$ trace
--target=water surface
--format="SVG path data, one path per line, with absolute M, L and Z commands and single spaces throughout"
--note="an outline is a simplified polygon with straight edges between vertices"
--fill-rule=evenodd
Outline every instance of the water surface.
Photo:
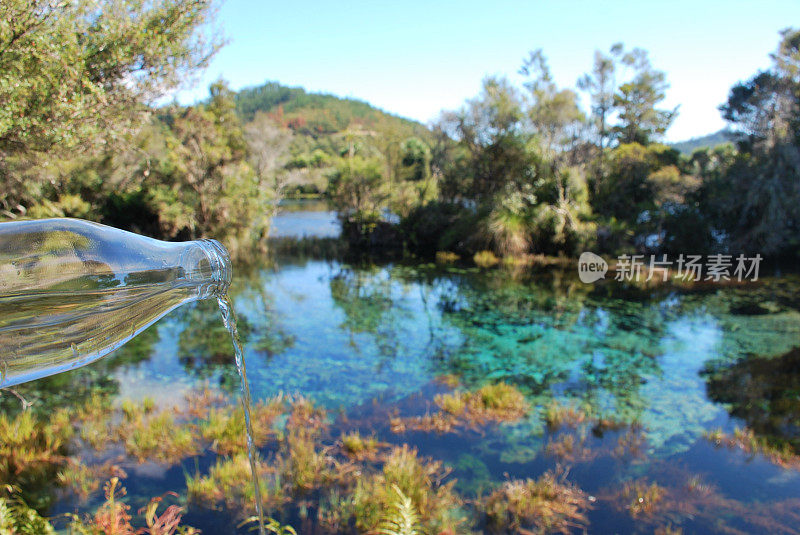
M 270 238 L 302 238 L 307 237 L 330 238 L 339 236 L 341 228 L 335 212 L 330 210 L 325 200 L 289 200 L 281 202 L 278 212 L 271 221 Z
M 254 402 L 282 392 L 303 394 L 330 410 L 333 437 L 353 429 L 395 445 L 407 443 L 450 467 L 460 495 L 468 499 L 484 495 L 509 478 L 535 478 L 558 465 L 595 500 L 588 514 L 590 532 L 648 532 L 671 525 L 690 532 L 796 532 L 800 517 L 800 474 L 764 455 L 720 446 L 704 436 L 710 430 L 748 427 L 769 444 L 800 450 L 800 277 L 763 277 L 757 284 L 636 289 L 610 281 L 592 285 L 581 284 L 572 270 L 482 270 L 467 266 L 408 263 L 353 265 L 344 262 L 279 258 L 236 268 L 230 294 L 237 314 Z M 81 403 L 94 391 L 109 392 L 117 403 L 151 397 L 161 406 L 186 404 L 185 394 L 207 383 L 235 395 L 239 381 L 228 334 L 210 300 L 177 309 L 121 349 L 94 365 L 27 386 L 40 406 L 60 407 Z M 389 422 L 393 416 L 420 416 L 431 411 L 435 394 L 450 391 L 454 382 L 469 390 L 500 381 L 518 386 L 533 407 L 530 416 L 519 422 L 442 433 L 419 431 L 392 432 Z M 140 507 L 150 497 L 173 491 L 185 496 L 185 474 L 208 471 L 216 456 L 208 452 L 173 466 L 116 459 L 126 471 L 130 503 Z M 635 518 L 616 496 L 629 481 L 656 482 L 670 493 L 661 512 Z M 551 429 L 544 423 L 543 411 L 555 401 L 584 409 L 618 425 Z M 184 521 L 209 533 L 235 533 L 235 523 L 226 511 L 191 508 Z M 308 532 L 315 531 L 313 499 L 270 513 Z M 92 510 L 102 498 L 97 492 L 84 502 L 66 492 L 56 492 L 51 514 Z M 571 435 L 580 447 L 568 456 L 553 455 L 553 445 Z M 296 211 L 302 221 L 321 216 Z M 319 224 L 310 224 L 308 233 L 319 235 Z M 86 463 L 109 460 L 89 456 Z

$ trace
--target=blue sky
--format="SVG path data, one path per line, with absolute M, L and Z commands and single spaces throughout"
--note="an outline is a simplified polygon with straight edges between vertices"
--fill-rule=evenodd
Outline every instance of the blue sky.
M 665 71 L 671 85 L 664 106 L 680 105 L 680 114 L 667 135 L 667 140 L 679 140 L 712 132 L 724 126 L 716 107 L 724 101 L 730 86 L 769 65 L 768 54 L 776 48 L 779 29 L 800 24 L 800 1 L 775 0 L 749 1 L 621 1 L 451 1 L 354 2 L 226 0 L 219 9 L 217 22 L 228 41 L 195 87 L 182 91 L 177 98 L 185 104 L 206 96 L 208 83 L 222 76 L 235 89 L 274 80 L 287 85 L 362 99 L 387 111 L 426 122 L 436 117 L 441 109 L 454 109 L 478 93 L 483 76 L 491 74 L 509 75 L 513 79 L 528 50 L 543 48 L 557 83 L 573 87 L 577 78 L 591 67 L 594 49 L 607 50 L 615 41 L 649 50 L 653 66 Z

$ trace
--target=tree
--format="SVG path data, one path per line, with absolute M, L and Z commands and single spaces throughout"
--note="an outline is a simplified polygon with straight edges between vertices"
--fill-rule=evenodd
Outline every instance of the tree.
M 578 104 L 578 95 L 572 89 L 560 89 L 553 81 L 545 56 L 541 50 L 535 50 L 525 61 L 519 72 L 528 78 L 524 85 L 529 94 L 526 110 L 529 125 L 538 141 L 534 150 L 541 155 L 542 169 L 529 198 L 531 202 L 527 209 L 527 224 L 528 240 L 535 251 L 552 253 L 573 252 L 578 244 L 586 241 L 586 236 L 593 230 L 581 220 L 590 215 L 584 170 L 577 165 L 576 148 L 581 145 L 586 119 Z M 502 215 L 506 222 L 514 222 L 508 209 L 513 203 L 504 202 L 504 209 L 494 213 L 494 228 L 502 228 L 497 215 Z M 504 225 L 510 229 L 515 225 Z M 508 242 L 508 232 L 504 241 Z
M 523 114 L 521 97 L 518 91 L 507 79 L 490 77 L 484 80 L 482 92 L 478 97 L 469 101 L 460 111 L 443 114 L 439 125 L 451 138 L 459 142 L 461 151 L 443 175 L 443 190 L 449 197 L 475 201 L 479 203 L 489 201 L 498 193 L 516 184 L 532 183 L 535 175 L 535 160 L 527 149 L 530 136 L 521 129 Z
M 258 189 L 268 191 L 271 195 L 270 209 L 265 211 L 270 219 L 277 210 L 278 205 L 285 193 L 290 175 L 284 167 L 288 162 L 290 155 L 289 150 L 293 137 L 291 130 L 282 127 L 275 123 L 273 119 L 263 112 L 257 112 L 252 121 L 244 126 L 244 132 L 249 154 L 249 160 L 259 181 Z
M 540 138 L 543 146 L 552 157 L 565 154 L 579 139 L 585 118 L 578 105 L 578 95 L 570 89 L 559 89 L 553 81 L 546 59 L 541 49 L 532 52 L 519 71 L 529 79 L 524 85 L 528 90 L 527 116 L 533 130 Z
M 643 212 L 649 212 L 648 217 L 653 217 L 652 212 L 669 203 L 677 204 L 682 203 L 686 195 L 697 188 L 697 181 L 681 172 L 679 168 L 680 156 L 676 150 L 660 144 L 642 145 L 638 143 L 627 143 L 618 146 L 609 154 L 609 171 L 605 181 L 598 190 L 595 199 L 596 210 L 603 215 L 633 224 L 637 223 L 641 224 Z
M 590 97 L 592 114 L 595 119 L 598 136 L 598 143 L 601 153 L 603 153 L 609 137 L 608 119 L 613 110 L 614 104 L 614 94 L 616 90 L 616 81 L 615 76 L 618 60 L 622 53 L 623 47 L 621 43 L 616 43 L 610 49 L 610 53 L 606 55 L 599 51 L 595 51 L 593 67 L 591 72 L 583 75 L 576 84 L 580 90 L 588 92 Z
M 800 229 L 800 31 L 791 29 L 783 32 L 770 69 L 758 73 L 745 83 L 738 84 L 731 89 L 727 103 L 721 107 L 723 116 L 739 134 L 739 155 L 722 176 L 705 184 L 705 196 L 709 201 L 709 210 L 715 214 L 714 225 L 719 234 L 725 237 L 725 246 L 735 250 L 766 254 L 798 254 Z
M 148 105 L 180 85 L 206 64 L 221 43 L 201 30 L 211 13 L 211 0 L 76 0 L 68 2 L 53 0 L 3 0 L 0 4 L 0 211 L 7 217 L 18 217 L 41 200 L 42 189 L 55 180 L 53 163 L 63 156 L 72 160 L 91 149 L 101 149 L 110 155 L 116 152 L 109 147 L 150 121 L 145 117 L 154 110 Z
M 355 155 L 351 158 L 342 158 L 337 164 L 329 177 L 328 193 L 332 207 L 337 211 L 340 218 L 346 223 L 353 224 L 358 232 L 363 234 L 368 231 L 367 226 L 376 223 L 380 218 L 381 209 L 388 198 L 388 194 L 382 173 L 382 165 L 380 161 Z
M 618 113 L 618 124 L 612 129 L 620 143 L 638 143 L 646 145 L 656 138 L 664 134 L 677 115 L 678 108 L 671 110 L 659 109 L 655 107 L 665 98 L 665 92 L 669 85 L 666 81 L 665 73 L 652 68 L 646 51 L 636 48 L 623 56 L 623 63 L 634 69 L 635 73 L 631 80 L 619 86 L 613 98 L 614 106 Z
M 419 183 L 428 180 L 431 176 L 431 150 L 425 142 L 415 136 L 407 139 L 401 144 L 400 151 L 402 157 L 400 162 L 401 166 L 400 179 Z
M 158 213 L 164 234 L 173 237 L 185 232 L 191 237 L 205 236 L 226 237 L 229 248 L 238 249 L 263 241 L 266 237 L 269 220 L 265 216 L 265 206 L 269 206 L 273 193 L 271 189 L 262 188 L 259 180 L 247 161 L 247 147 L 241 123 L 235 109 L 232 93 L 223 82 L 215 82 L 210 89 L 210 97 L 207 103 L 187 108 L 174 108 L 163 117 L 167 147 L 148 176 L 146 185 Z
M 218 41 L 208 39 L 199 29 L 209 16 L 210 2 L 205 0 L 160 0 L 153 2 L 138 0 L 78 0 L 70 2 L 51 0 L 4 0 L 0 5 L 0 151 L 46 150 L 56 145 L 65 148 L 85 143 L 95 135 L 112 133 L 144 109 L 138 105 L 153 101 L 181 83 L 188 74 L 205 65 L 218 46 Z

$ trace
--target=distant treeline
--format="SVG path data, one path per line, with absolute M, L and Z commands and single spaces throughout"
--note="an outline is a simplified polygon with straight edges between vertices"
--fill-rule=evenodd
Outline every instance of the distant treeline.
M 730 126 L 730 142 L 684 154 L 659 142 L 678 112 L 660 107 L 668 85 L 666 75 L 652 66 L 645 51 L 616 45 L 607 52 L 596 52 L 588 72 L 570 89 L 555 85 L 542 51 L 532 52 L 519 69 L 525 81 L 517 86 L 504 77 L 487 77 L 481 93 L 428 127 L 378 110 L 363 102 L 310 93 L 273 82 L 233 93 L 222 81 L 211 86 L 209 99 L 192 106 L 154 104 L 205 66 L 219 46 L 204 28 L 211 14 L 208 1 L 173 0 L 145 3 L 128 0 L 79 0 L 60 7 L 44 0 L 0 3 L 0 213 L 4 219 L 63 216 L 92 219 L 167 239 L 217 236 L 242 255 L 264 250 L 272 214 L 283 196 L 297 194 L 323 195 L 338 212 L 353 250 L 386 249 L 424 255 L 445 251 L 470 254 L 486 249 L 500 255 L 573 255 L 585 249 L 607 252 L 743 252 L 796 257 L 800 222 L 800 75 L 800 31 L 783 32 L 771 67 L 732 89 L 721 111 Z M 591 109 L 580 108 L 579 92 L 587 94 Z
M 401 161 L 429 162 L 424 172 L 401 175 L 391 165 L 382 178 L 377 174 L 382 162 L 357 151 L 330 175 L 328 195 L 344 223 L 348 238 L 360 247 L 403 246 L 407 252 L 431 255 L 439 250 L 470 254 L 487 249 L 499 255 L 576 255 L 582 251 L 696 254 L 718 252 L 760 254 L 771 257 L 798 258 L 800 246 L 800 31 L 783 31 L 770 68 L 733 87 L 720 112 L 730 126 L 722 139 L 711 139 L 688 155 L 659 142 L 679 111 L 660 107 L 668 87 L 666 74 L 652 67 L 646 51 L 615 45 L 606 53 L 596 52 L 591 70 L 577 81 L 575 89 L 558 87 L 553 81 L 543 52 L 534 50 L 519 69 L 525 80 L 519 87 L 502 77 L 485 78 L 482 92 L 457 111 L 443 113 L 414 157 Z M 580 109 L 578 92 L 586 93 L 591 109 Z M 415 186 L 424 194 L 408 196 L 406 192 Z M 400 219 L 387 221 L 386 208 Z

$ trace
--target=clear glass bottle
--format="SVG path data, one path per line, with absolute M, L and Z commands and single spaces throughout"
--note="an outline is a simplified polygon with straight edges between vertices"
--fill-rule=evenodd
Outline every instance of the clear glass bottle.
M 164 242 L 95 223 L 72 219 L 49 219 L 0 223 L 0 387 L 9 386 L 83 366 L 113 351 L 181 304 L 205 298 L 215 298 L 226 294 L 231 278 L 230 257 L 218 241 L 206 239 L 182 243 Z

